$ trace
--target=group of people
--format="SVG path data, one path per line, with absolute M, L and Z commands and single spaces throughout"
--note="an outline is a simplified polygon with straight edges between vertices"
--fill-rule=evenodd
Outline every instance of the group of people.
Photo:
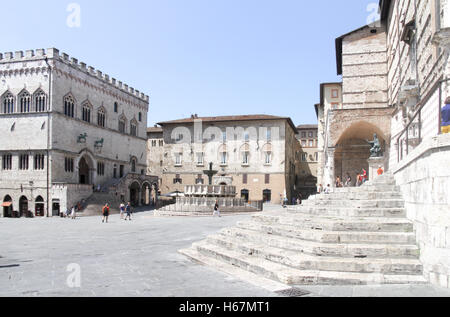
M 132 211 L 130 202 L 127 202 L 129 203 L 125 206 L 122 202 L 119 207 L 120 211 L 120 219 L 124 219 L 126 222 L 127 218 L 130 222 L 131 220 Z M 108 223 L 108 221 L 110 213 L 110 208 L 109 204 L 105 204 L 105 205 L 102 209 L 102 223 Z M 124 217 L 125 213 L 126 215 L 125 219 L 124 218 Z
M 363 168 L 361 172 L 357 174 L 355 186 L 358 187 L 362 186 L 362 185 L 368 181 L 368 175 L 366 170 L 364 169 Z M 339 176 L 336 178 L 335 187 L 338 188 L 348 187 L 352 186 L 352 179 L 349 173 L 347 173 L 347 177 L 346 178 L 345 183 L 342 182 L 340 177 Z M 318 188 L 318 194 L 323 194 L 321 193 L 330 194 L 331 192 L 331 186 L 329 183 L 325 189 L 321 183 Z M 384 174 L 384 170 L 382 166 L 379 166 L 378 170 L 377 171 L 377 175 L 380 176 Z

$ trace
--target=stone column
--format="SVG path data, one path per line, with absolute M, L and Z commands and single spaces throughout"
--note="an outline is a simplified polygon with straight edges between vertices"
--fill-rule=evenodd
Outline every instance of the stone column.
M 327 152 L 326 153 L 326 159 L 324 171 L 323 178 L 324 183 L 322 184 L 325 189 L 329 183 L 333 188 L 333 184 L 335 183 L 335 148 L 329 148 Z
M 142 187 L 139 191 L 139 196 L 138 194 L 139 197 L 138 206 L 142 206 Z

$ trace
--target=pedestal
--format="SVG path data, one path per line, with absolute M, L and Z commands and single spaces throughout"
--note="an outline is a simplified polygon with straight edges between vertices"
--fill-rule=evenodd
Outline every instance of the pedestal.
M 379 168 L 382 167 L 384 172 L 386 171 L 385 164 L 385 158 L 383 157 L 372 157 L 368 159 L 369 167 L 369 172 L 368 170 L 369 176 L 369 181 L 371 181 L 375 179 L 378 175 L 378 173 L 377 173 Z

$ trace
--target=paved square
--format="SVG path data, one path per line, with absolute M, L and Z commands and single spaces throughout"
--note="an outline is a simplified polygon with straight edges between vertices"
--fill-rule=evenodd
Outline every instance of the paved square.
M 108 296 L 217 297 L 271 297 L 277 294 L 241 281 L 209 268 L 192 262 L 177 252 L 225 227 L 234 226 L 237 221 L 247 219 L 249 215 L 230 216 L 219 218 L 206 217 L 196 218 L 155 218 L 151 212 L 135 214 L 133 221 L 122 221 L 117 215 L 111 216 L 109 224 L 102 224 L 100 217 L 88 217 L 75 220 L 55 218 L 31 219 L 0 219 L 0 231 L 2 235 L 0 242 L 0 296 Z M 370 288 L 338 287 L 304 287 L 312 292 L 312 296 L 375 296 L 379 295 L 406 296 L 450 296 L 450 291 L 428 286 L 414 286 Z M 71 264 L 79 265 L 81 272 L 81 288 L 70 288 L 67 282 L 73 271 L 67 271 Z

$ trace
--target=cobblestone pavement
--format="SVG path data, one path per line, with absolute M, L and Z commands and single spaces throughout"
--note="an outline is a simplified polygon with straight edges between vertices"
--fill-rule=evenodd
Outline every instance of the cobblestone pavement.
M 121 221 L 118 215 L 111 216 L 109 224 L 102 224 L 100 217 L 87 217 L 74 220 L 55 218 L 31 219 L 0 219 L 0 296 L 119 296 L 196 297 L 270 297 L 276 294 L 226 275 L 211 268 L 193 263 L 177 252 L 223 228 L 233 226 L 236 222 L 251 217 L 247 215 L 231 216 L 219 218 L 206 217 L 196 218 L 155 218 L 151 212 L 144 212 L 135 215 L 132 221 Z M 396 296 L 450 296 L 450 291 L 427 286 L 365 288 L 343 287 L 339 288 L 315 287 L 303 288 L 311 291 L 313 296 L 375 296 L 379 295 Z M 80 287 L 70 288 L 74 285 L 77 267 L 80 269 L 81 283 Z

